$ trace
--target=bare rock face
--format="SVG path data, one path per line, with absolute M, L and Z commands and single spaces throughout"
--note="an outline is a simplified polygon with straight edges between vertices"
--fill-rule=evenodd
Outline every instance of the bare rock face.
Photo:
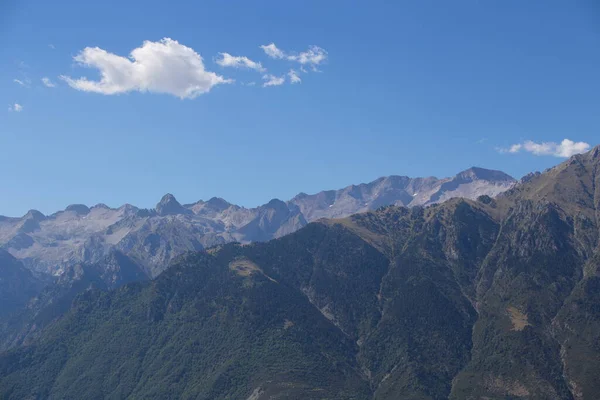
M 314 195 L 300 194 L 288 202 L 298 206 L 307 220 L 311 221 L 321 218 L 341 218 L 359 212 L 363 212 L 391 205 L 411 207 L 418 206 L 425 206 L 445 201 L 451 198 L 460 197 L 475 199 L 482 195 L 495 196 L 507 190 L 516 184 L 515 179 L 500 171 L 489 170 L 480 168 L 472 168 L 458 174 L 451 178 L 438 179 L 434 177 L 422 178 L 413 178 L 398 176 L 383 177 L 367 184 L 354 185 L 335 191 L 320 192 Z
M 196 251 L 208 247 L 234 241 L 245 243 L 268 240 L 289 234 L 320 218 L 340 218 L 390 205 L 413 207 L 442 202 L 454 197 L 476 198 L 482 195 L 495 196 L 513 186 L 516 180 L 501 172 L 472 167 L 451 178 L 412 178 L 400 176 L 383 177 L 366 184 L 352 185 L 343 189 L 326 191 L 311 195 L 302 193 L 287 202 L 276 199 L 256 208 L 243 208 L 216 197 L 209 200 L 183 205 L 171 194 L 164 195 L 153 210 L 141 209 L 128 204 L 115 209 L 102 204 L 89 207 L 77 203 L 47 217 L 33 209 L 21 218 L 0 217 L 0 244 L 29 268 L 41 272 L 60 274 L 69 266 L 78 263 L 96 263 L 114 249 L 135 258 L 153 277 L 163 271 L 171 260 L 187 251 Z

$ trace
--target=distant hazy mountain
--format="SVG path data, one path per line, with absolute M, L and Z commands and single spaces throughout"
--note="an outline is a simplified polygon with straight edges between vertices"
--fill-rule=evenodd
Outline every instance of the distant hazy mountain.
M 260 207 L 249 209 L 231 204 L 219 197 L 182 206 L 172 194 L 165 195 L 153 210 L 140 209 L 128 204 L 116 209 L 100 204 L 89 208 L 84 205 L 70 205 L 65 210 L 46 216 L 34 210 L 19 218 L 0 217 L 0 245 L 30 268 L 42 272 L 61 273 L 67 266 L 82 262 L 96 263 L 112 250 L 119 250 L 144 267 L 150 276 L 155 276 L 163 270 L 173 258 L 187 251 L 200 250 L 210 246 L 236 241 L 244 243 L 271 240 L 293 232 L 318 218 L 339 218 L 389 205 L 418 206 L 441 202 L 454 197 L 476 198 L 481 195 L 494 196 L 514 186 L 515 180 L 502 172 L 472 168 L 451 178 L 412 178 L 397 176 L 381 178 L 367 184 L 354 185 L 338 190 L 326 191 L 311 195 L 302 193 L 287 202 L 275 199 Z
M 600 395 L 600 146 L 541 174 L 535 174 L 494 199 L 484 195 L 475 200 L 455 199 L 426 208 L 386 207 L 340 219 L 318 221 L 280 239 L 245 246 L 230 244 L 180 257 L 158 278 L 107 292 L 89 290 L 76 298 L 70 311 L 28 345 L 0 354 L 0 399 L 177 399 L 228 400 L 313 399 L 344 400 L 485 399 L 596 400 Z M 280 204 L 272 204 L 252 227 L 273 232 L 273 217 L 286 215 Z
M 411 178 L 403 176 L 392 176 L 380 178 L 370 183 L 350 186 L 339 190 L 333 190 L 320 192 L 314 195 L 309 195 L 302 193 L 293 198 L 289 203 L 297 205 L 302 213 L 309 222 L 321 218 L 334 218 L 345 217 L 353 214 L 377 209 L 378 207 L 391 205 L 412 207 L 417 206 L 424 206 L 445 201 L 451 198 L 460 197 L 475 199 L 481 195 L 487 195 L 493 197 L 507 190 L 515 184 L 515 179 L 503 172 L 478 168 L 472 168 L 458 174 L 451 178 L 439 179 L 434 177 L 422 178 Z

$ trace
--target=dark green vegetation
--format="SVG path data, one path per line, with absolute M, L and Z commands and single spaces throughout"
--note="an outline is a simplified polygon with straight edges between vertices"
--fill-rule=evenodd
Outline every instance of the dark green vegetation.
M 128 283 L 149 279 L 143 270 L 128 257 L 117 251 L 113 251 L 96 264 L 78 264 L 70 266 L 52 283 L 48 282 L 44 285 L 38 280 L 32 278 L 31 273 L 12 257 L 8 255 L 14 262 L 12 264 L 0 262 L 0 271 L 21 271 L 18 277 L 13 276 L 0 282 L 22 282 L 18 292 L 20 301 L 13 307 L 5 307 L 3 301 L 1 309 L 6 312 L 0 315 L 0 351 L 22 344 L 27 344 L 41 333 L 43 328 L 54 322 L 69 310 L 74 299 L 83 292 L 94 289 L 104 291 L 114 289 Z M 0 291 L 4 296 L 12 294 L 0 286 Z
M 314 223 L 293 234 L 270 242 L 243 246 L 233 244 L 182 257 L 154 281 L 127 285 L 110 292 L 88 290 L 74 300 L 71 310 L 28 345 L 5 352 L 0 358 L 0 397 L 10 399 L 36 398 L 67 399 L 127 398 L 136 399 L 519 399 L 597 399 L 600 394 L 600 153 L 599 147 L 523 183 L 495 200 L 484 196 L 478 201 L 454 200 L 422 210 L 390 207 L 344 219 Z

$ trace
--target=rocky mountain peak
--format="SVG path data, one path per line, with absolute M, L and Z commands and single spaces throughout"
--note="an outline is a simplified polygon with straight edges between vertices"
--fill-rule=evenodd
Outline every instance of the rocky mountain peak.
M 521 183 L 525 183 L 531 180 L 536 177 L 541 175 L 541 172 L 537 171 L 535 172 L 531 172 L 521 178 L 519 182 Z
M 309 196 L 308 194 L 304 192 L 301 192 L 297 194 L 291 201 L 303 199 Z
M 121 211 L 123 214 L 128 215 L 132 215 L 136 214 L 139 210 L 138 208 L 132 205 L 127 203 L 118 208 L 118 211 Z
M 169 215 L 186 214 L 190 212 L 190 211 L 183 207 L 176 199 L 172 194 L 168 193 L 163 196 L 160 201 L 156 206 L 155 209 L 158 214 L 162 216 Z
M 483 180 L 494 182 L 515 182 L 515 179 L 509 175 L 501 171 L 496 170 L 492 170 L 476 167 L 472 167 L 464 171 L 463 171 L 456 175 L 456 178 L 466 181 Z
M 600 145 L 598 145 L 592 149 L 589 154 L 593 158 L 591 159 L 600 160 Z
M 224 210 L 230 207 L 231 203 L 228 202 L 222 198 L 218 197 L 213 197 L 205 203 L 213 209 L 220 211 Z
M 40 211 L 32 209 L 27 212 L 23 218 L 26 219 L 31 219 L 35 221 L 42 221 L 46 218 L 45 215 L 40 212 Z
M 277 199 L 272 199 L 263 207 L 273 209 L 279 211 L 283 210 L 287 211 L 288 209 L 286 203 L 281 200 Z
M 70 211 L 74 212 L 78 215 L 85 215 L 89 213 L 90 211 L 89 207 L 83 204 L 73 204 L 66 207 L 65 211 Z

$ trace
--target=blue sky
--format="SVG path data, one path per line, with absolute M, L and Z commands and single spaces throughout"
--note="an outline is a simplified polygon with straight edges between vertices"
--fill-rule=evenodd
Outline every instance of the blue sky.
M 533 170 L 542 170 L 561 161 L 563 156 L 600 143 L 600 7 L 596 1 L 534 0 L 486 1 L 482 0 L 367 2 L 329 1 L 169 1 L 7 1 L 0 3 L 0 173 L 3 189 L 0 198 L 0 215 L 20 216 L 32 207 L 49 214 L 72 203 L 152 206 L 168 191 L 184 203 L 217 196 L 250 208 L 276 198 L 287 199 L 302 191 L 309 193 L 370 181 L 383 175 L 448 176 L 472 166 L 500 169 L 517 177 Z M 292 85 L 289 74 L 292 68 L 302 81 Z M 273 42 L 280 54 L 260 48 Z M 101 68 L 110 78 L 99 84 Z

